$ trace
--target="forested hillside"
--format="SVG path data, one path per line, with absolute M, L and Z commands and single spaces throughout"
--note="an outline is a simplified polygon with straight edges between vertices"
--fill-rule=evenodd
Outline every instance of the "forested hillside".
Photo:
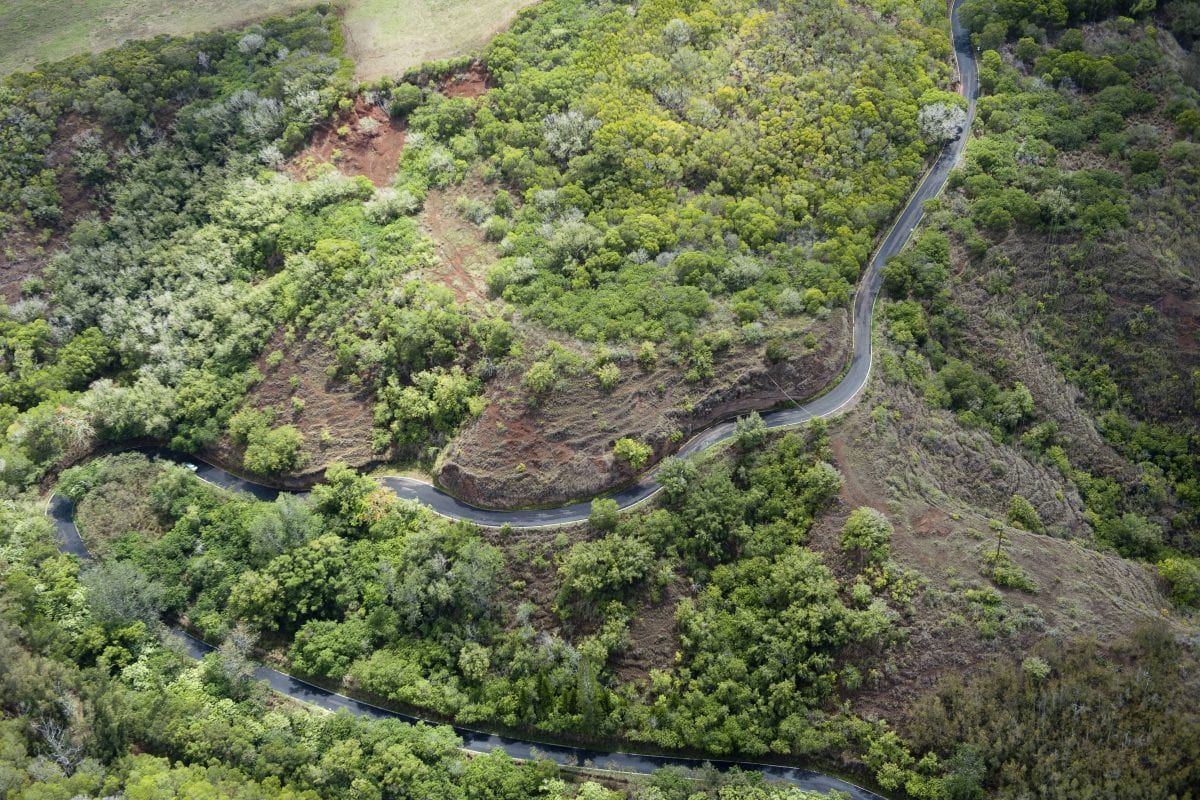
M 151 437 L 188 451 L 212 445 L 225 434 L 241 446 L 246 470 L 269 475 L 301 469 L 307 459 L 302 432 L 285 421 L 302 413 L 302 399 L 282 408 L 239 408 L 246 390 L 263 379 L 255 360 L 279 327 L 289 345 L 299 337 L 318 339 L 339 356 L 328 376 L 378 392 L 376 449 L 386 451 L 395 441 L 413 446 L 450 431 L 476 408 L 480 379 L 463 371 L 482 351 L 499 355 L 509 344 L 503 320 L 473 319 L 452 305 L 452 294 L 439 287 L 401 277 L 429 259 L 429 247 L 397 197 L 336 173 L 298 184 L 275 171 L 318 122 L 348 101 L 348 73 L 334 16 L 311 13 L 244 32 L 140 44 L 8 80 L 5 101 L 13 144 L 4 155 L 6 222 L 12 234 L 9 259 L 46 268 L 27 277 L 5 319 L 6 370 L 2 389 L 4 423 L 12 427 L 2 455 L 5 481 L 26 485 L 101 443 Z M 283 352 L 265 358 L 268 366 L 281 362 Z
M 926 234 L 886 272 L 887 287 L 897 301 L 887 307 L 889 337 L 904 349 L 903 371 L 931 404 L 954 411 L 960 423 L 1022 447 L 1066 479 L 1083 504 L 1071 528 L 1090 530 L 1101 542 L 1128 557 L 1156 561 L 1179 599 L 1192 602 L 1200 586 L 1197 427 L 1197 264 L 1200 133 L 1200 54 L 1194 51 L 1196 5 L 1176 1 L 1155 18 L 1102 16 L 1080 9 L 1029 15 L 1023 5 L 967 3 L 962 10 L 980 45 L 983 90 L 976 138 Z
M 908 798 L 1194 798 L 1200 782 L 1200 538 L 1197 188 L 1200 163 L 1200 4 L 963 0 L 960 14 L 978 51 L 981 93 L 965 154 L 904 251 L 884 266 L 872 371 L 861 398 L 835 416 L 772 432 L 754 410 L 819 394 L 837 380 L 852 352 L 848 309 L 865 264 L 926 168 L 967 121 L 941 1 L 544 0 L 478 53 L 357 84 L 338 17 L 326 6 L 230 31 L 136 42 L 6 77 L 0 85 L 0 426 L 0 798 L 544 798 L 548 800 L 806 800 L 814 796 L 736 772 L 666 770 L 640 778 L 463 751 L 453 728 L 319 713 L 252 680 L 256 661 L 390 709 L 537 740 L 806 766 Z M 377 471 L 434 476 L 470 502 L 522 506 L 597 495 L 658 463 L 659 492 L 631 510 L 599 495 L 586 522 L 558 527 L 478 528 L 398 497 Z M 737 413 L 730 440 L 684 460 L 670 455 L 688 434 Z M 231 492 L 189 458 L 308 492 Z M 218 645 L 198 663 L 188 659 L 168 625 Z M 94 561 L 62 553 L 71 518 Z
M 839 372 L 847 348 L 846 307 L 872 246 L 912 189 L 926 161 L 961 124 L 963 99 L 956 94 L 943 8 L 912 3 L 851 6 L 825 2 L 644 4 L 633 6 L 554 2 L 525 17 L 490 45 L 484 58 L 495 82 L 464 135 L 477 142 L 481 174 L 505 186 L 502 196 L 468 199 L 464 210 L 497 245 L 497 258 L 484 275 L 488 290 L 515 307 L 514 319 L 528 343 L 522 356 L 489 389 L 490 408 L 437 463 L 439 479 L 453 491 L 483 504 L 545 503 L 590 494 L 629 477 L 628 462 L 609 450 L 614 440 L 637 439 L 660 457 L 691 432 L 732 411 L 818 392 Z M 566 440 L 574 453 L 558 453 L 554 443 Z M 510 208 L 510 192 L 525 202 Z
M 758 362 L 755 394 L 819 390 L 835 373 L 846 341 L 840 318 L 872 244 L 913 185 L 926 157 L 952 132 L 962 99 L 953 94 L 943 13 L 902 3 L 881 11 L 805 2 L 777 8 L 599 4 L 554 0 L 499 37 L 484 53 L 490 92 L 463 97 L 440 78 L 453 63 L 374 84 L 356 99 L 334 17 L 317 12 L 238 33 L 148 42 L 9 78 L 4 99 L 12 141 L 3 168 L 10 269 L 11 388 L 3 393 L 9 422 L 22 418 L 4 459 L 9 480 L 25 484 L 100 442 L 152 437 L 189 450 L 221 446 L 257 474 L 297 473 L 327 465 L 330 415 L 310 410 L 296 385 L 256 391 L 242 414 L 242 397 L 285 359 L 296 340 L 318 341 L 329 379 L 347 384 L 375 403 L 370 447 L 350 448 L 357 462 L 398 456 L 430 465 L 449 437 L 492 402 L 497 408 L 467 437 L 466 458 L 487 429 L 510 456 L 534 447 L 581 404 L 556 390 L 587 391 L 581 406 L 595 410 L 612 394 L 647 407 L 613 431 L 611 418 L 570 419 L 582 458 L 607 462 L 601 473 L 539 458 L 528 475 L 511 460 L 469 485 L 460 456 L 446 478 L 506 504 L 595 489 L 624 479 L 625 462 L 603 442 L 626 437 L 667 451 L 684 431 L 730 406 L 728 375 Z M 466 180 L 483 180 L 483 196 L 461 195 L 458 206 L 497 247 L 483 290 L 496 299 L 456 308 L 436 277 L 447 265 L 420 205 Z M 405 137 L 393 188 L 317 169 L 301 184 L 275 174 L 329 116 L 343 120 L 327 160 L 344 158 L 339 142 L 375 136 L 380 119 L 361 110 L 363 101 L 391 114 Z M 512 415 L 550 419 L 527 441 L 503 431 Z M 831 13 L 838 21 L 805 47 L 793 46 Z M 35 441 L 46 426 L 71 432 L 69 443 Z M 667 393 L 681 378 L 696 389 Z
M 878 25 L 876 10 L 809 1 L 768 11 L 751 3 L 642 6 L 634 16 L 616 8 L 597 15 L 581 3 L 559 3 L 492 42 L 486 60 L 498 84 L 475 119 L 474 131 L 489 170 L 533 200 L 514 221 L 501 246 L 504 257 L 489 273 L 489 285 L 548 324 L 592 341 L 693 339 L 692 368 L 704 371 L 700 320 L 721 308 L 744 324 L 773 312 L 786 314 L 846 303 L 875 237 L 907 196 L 927 154 L 947 132 L 923 121 L 934 107 L 956 106 L 962 99 L 938 87 L 949 85 L 948 44 L 941 15 L 899 2 L 886 8 L 896 32 Z
M 518 763 L 502 753 L 466 755 L 452 729 L 324 714 L 281 700 L 251 678 L 250 639 L 234 637 L 200 664 L 180 656 L 172 636 L 164 638 L 159 616 L 164 587 L 122 560 L 79 575 L 77 561 L 54 550 L 50 525 L 36 505 L 5 500 L 0 512 L 0 796 L 17 800 L 119 797 L 149 800 L 168 798 L 225 798 L 243 800 L 315 800 L 319 798 L 456 798 L 620 800 L 636 793 L 628 785 L 618 791 L 592 781 L 578 780 L 546 761 Z M 682 800 L 699 796 L 732 800 L 807 800 L 816 796 L 793 789 L 766 786 L 753 776 L 703 774 L 665 770 L 637 786 L 636 796 Z

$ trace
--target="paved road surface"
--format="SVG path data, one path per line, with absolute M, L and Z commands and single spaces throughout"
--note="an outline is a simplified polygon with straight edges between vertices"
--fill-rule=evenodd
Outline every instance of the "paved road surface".
M 788 783 L 810 791 L 828 792 L 835 790 L 846 793 L 854 800 L 885 800 L 880 795 L 835 777 L 799 767 L 732 760 L 694 758 L 611 751 L 512 737 L 451 725 L 463 742 L 463 748 L 471 752 L 486 753 L 498 749 L 517 759 L 548 759 L 564 766 L 577 766 L 628 774 L 648 774 L 661 767 L 674 766 L 695 769 L 709 764 L 723 771 L 736 767 L 746 771 L 760 773 L 770 780 Z M 395 719 L 412 724 L 440 724 L 348 697 L 260 664 L 254 671 L 254 677 L 282 695 L 333 712 L 345 710 L 352 714 L 373 719 Z M 60 551 L 76 555 L 86 564 L 94 561 L 82 540 L 73 519 L 73 502 L 60 495 L 51 495 L 47 511 L 56 527 L 57 545 Z M 164 450 L 165 456 L 182 463 L 192 463 L 204 477 L 229 488 L 247 489 L 261 499 L 270 500 L 281 494 L 278 490 L 251 484 L 213 467 L 195 464 Z M 170 633 L 179 639 L 189 657 L 198 660 L 215 648 L 177 626 L 171 626 Z
M 865 388 L 872 364 L 872 310 L 881 285 L 881 269 L 886 260 L 900 251 L 923 216 L 923 203 L 938 194 L 963 150 L 974 115 L 978 89 L 975 58 L 968 36 L 957 20 L 957 3 L 952 18 L 955 48 L 969 105 L 967 121 L 960 136 L 947 146 L 914 193 L 873 258 L 857 292 L 853 308 L 853 356 L 844 377 L 826 393 L 798 407 L 767 412 L 762 416 L 769 427 L 782 427 L 836 414 L 854 403 Z M 455 727 L 467 750 L 486 753 L 498 747 L 515 758 L 544 757 L 566 766 L 588 766 L 620 772 L 645 774 L 663 766 L 699 767 L 708 763 L 722 770 L 736 767 L 814 791 L 842 790 L 855 800 L 884 800 L 879 795 L 831 776 L 797 767 L 728 760 L 714 760 L 606 751 L 510 737 Z M 427 483 L 410 478 L 389 477 L 382 480 L 400 497 L 419 501 L 443 515 L 490 526 L 530 527 L 565 524 L 586 519 L 591 507 L 587 501 L 549 509 L 509 511 L 487 510 L 468 505 Z M 360 716 L 397 719 L 416 724 L 423 720 L 344 696 L 267 667 L 258 666 L 254 676 L 285 696 L 331 711 L 343 709 Z M 147 454 L 187 464 L 203 479 L 226 488 L 248 492 L 261 500 L 274 500 L 281 490 L 248 481 L 216 467 L 158 448 L 138 448 Z M 87 562 L 92 560 L 73 521 L 73 503 L 64 497 L 52 495 L 47 510 L 55 524 L 59 548 Z M 688 456 L 732 436 L 733 422 L 721 422 L 693 437 L 678 453 Z M 611 495 L 623 509 L 646 499 L 659 490 L 652 471 L 635 484 Z M 170 630 L 182 641 L 189 655 L 197 660 L 213 647 L 177 627 Z
M 968 104 L 967 118 L 959 136 L 947 145 L 909 200 L 873 257 L 856 293 L 853 306 L 852 345 L 851 361 L 841 380 L 823 394 L 797 407 L 766 412 L 762 416 L 767 426 L 774 428 L 796 425 L 812 419 L 833 416 L 852 406 L 866 388 L 872 364 L 872 323 L 873 309 L 882 284 L 882 268 L 888 259 L 899 253 L 923 217 L 925 202 L 939 194 L 965 147 L 974 117 L 978 88 L 976 59 L 968 34 L 958 21 L 957 2 L 951 18 L 956 55 Z M 381 480 L 400 497 L 418 501 L 442 515 L 493 527 L 508 524 L 517 529 L 568 524 L 587 519 L 590 512 L 590 500 L 545 509 L 501 510 L 482 509 L 464 502 L 425 481 L 407 477 L 386 477 Z M 609 495 L 624 509 L 651 497 L 660 488 L 651 470 L 635 483 Z M 723 421 L 697 434 L 680 449 L 678 455 L 685 456 L 707 448 L 733 436 L 733 421 Z

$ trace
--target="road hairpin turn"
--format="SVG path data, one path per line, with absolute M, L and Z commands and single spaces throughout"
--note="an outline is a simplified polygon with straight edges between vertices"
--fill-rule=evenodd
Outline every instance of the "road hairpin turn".
M 820 396 L 790 408 L 767 411 L 762 416 L 768 428 L 782 428 L 836 415 L 851 407 L 866 388 L 872 364 L 872 312 L 882 284 L 882 269 L 887 260 L 899 253 L 923 217 L 925 203 L 940 194 L 967 141 L 974 116 L 978 86 L 975 56 L 969 36 L 958 20 L 958 2 L 950 12 L 955 53 L 968 106 L 966 121 L 954 140 L 945 147 L 916 188 L 877 249 L 859 285 L 852 306 L 852 356 L 839 382 Z M 627 774 L 646 774 L 666 766 L 697 768 L 710 765 L 722 770 L 737 768 L 816 792 L 842 791 L 855 800 L 883 800 L 879 795 L 833 776 L 793 766 L 746 761 L 669 756 L 587 748 L 564 743 L 512 737 L 453 726 L 465 749 L 481 753 L 499 749 L 517 759 L 545 758 L 565 766 L 585 766 L 590 769 Z M 523 510 L 490 510 L 469 505 L 426 482 L 404 477 L 384 477 L 381 482 L 401 498 L 417 501 L 439 514 L 485 526 L 527 528 L 569 524 L 585 520 L 591 511 L 587 500 L 552 508 Z M 344 710 L 362 717 L 399 719 L 413 724 L 439 724 L 348 697 L 268 667 L 258 666 L 254 676 L 282 695 L 330 711 Z M 243 491 L 263 500 L 274 500 L 283 490 L 259 484 L 212 465 L 156 447 L 136 448 L 148 455 L 190 465 L 202 479 L 227 489 Z M 75 525 L 73 503 L 63 496 L 51 495 L 47 510 L 55 525 L 59 549 L 86 562 L 92 561 Z M 682 456 L 696 453 L 732 437 L 735 425 L 727 419 L 696 434 L 677 453 Z M 608 496 L 627 509 L 651 497 L 660 489 L 652 469 L 635 483 Z M 212 646 L 177 626 L 170 628 L 189 656 L 197 660 L 213 650 Z

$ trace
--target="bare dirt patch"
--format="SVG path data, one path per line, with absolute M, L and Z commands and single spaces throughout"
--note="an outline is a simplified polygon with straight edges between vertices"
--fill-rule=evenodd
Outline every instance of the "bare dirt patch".
M 676 608 L 685 595 L 677 580 L 667 586 L 658 597 L 648 597 L 636 607 L 628 631 L 628 645 L 612 658 L 612 671 L 623 684 L 647 680 L 651 670 L 668 670 L 674 665 L 676 655 L 679 650 L 679 639 L 675 618 Z
M 55 133 L 54 142 L 47 152 L 47 166 L 58 169 L 57 188 L 61 198 L 62 216 L 54 227 L 39 231 L 32 231 L 18 224 L 4 234 L 3 247 L 0 247 L 0 295 L 6 303 L 13 303 L 20 299 L 22 285 L 28 278 L 41 276 L 51 254 L 63 246 L 66 236 L 75 221 L 95 210 L 93 192 L 80 181 L 71 166 L 71 159 L 77 136 L 94 129 L 85 118 L 71 112 L 62 118 Z M 115 148 L 118 137 L 95 127 L 110 152 Z
M 481 529 L 481 535 L 490 543 L 504 550 L 508 584 L 501 592 L 504 607 L 518 609 L 525 603 L 529 622 L 535 629 L 564 635 L 561 622 L 553 609 L 559 588 L 557 561 L 559 556 L 575 543 L 589 537 L 588 529 L 579 526 L 557 529 L 540 529 L 506 532 L 499 529 Z M 519 624 L 518 615 L 510 619 L 510 624 Z
M 1176 347 L 1194 360 L 1200 349 L 1200 298 L 1184 296 L 1177 292 L 1166 292 L 1154 306 L 1159 313 L 1163 315 L 1174 330 Z
M 352 109 L 318 126 L 306 148 L 296 155 L 286 168 L 288 174 L 300 179 L 309 179 L 320 165 L 332 164 L 342 173 L 348 176 L 366 176 L 377 187 L 389 186 L 396 172 L 406 136 L 404 125 L 391 119 L 383 108 L 368 104 L 360 96 Z
M 0 250 L 0 296 L 6 304 L 16 303 L 21 298 L 21 286 L 28 278 L 40 276 L 43 272 L 50 253 L 55 249 L 57 241 L 54 236 L 44 241 L 35 235 L 19 229 L 6 232 L 4 246 Z
M 663 361 L 650 373 L 640 370 L 630 351 L 615 354 L 623 378 L 611 392 L 604 392 L 589 371 L 566 379 L 548 398 L 535 405 L 520 384 L 521 376 L 545 341 L 527 341 L 525 359 L 510 366 L 488 386 L 486 412 L 467 426 L 445 452 L 436 471 L 439 482 L 459 497 L 479 505 L 508 507 L 556 503 L 597 494 L 632 479 L 632 473 L 611 455 L 615 441 L 625 436 L 652 444 L 657 459 L 671 453 L 689 436 L 717 420 L 819 392 L 837 376 L 848 355 L 849 333 L 845 314 L 837 313 L 814 323 L 810 330 L 818 344 L 811 352 L 795 341 L 796 355 L 779 365 L 767 365 L 760 347 L 739 347 L 716 363 L 717 379 L 694 385 L 683 380 L 684 368 Z
M 301 473 L 284 480 L 286 485 L 308 485 L 317 480 L 330 464 L 340 461 L 359 468 L 374 465 L 381 458 L 372 451 L 373 400 L 369 392 L 340 381 L 328 380 L 325 370 L 334 360 L 322 344 L 310 341 L 298 341 L 289 345 L 282 332 L 276 332 L 258 360 L 257 366 L 265 378 L 248 392 L 247 403 L 258 408 L 272 407 L 276 412 L 276 424 L 293 424 L 303 433 L 306 464 Z M 205 456 L 224 464 L 241 465 L 243 450 L 226 438 Z M 270 365 L 269 354 L 278 350 L 285 355 L 277 366 Z M 294 400 L 302 402 L 302 408 L 298 408 Z
M 456 208 L 458 197 L 482 198 L 488 195 L 487 189 L 476 179 L 470 179 L 461 186 L 450 189 L 433 189 L 427 194 L 419 220 L 422 228 L 435 244 L 438 258 L 436 264 L 424 271 L 421 277 L 447 286 L 453 290 L 458 301 L 466 306 L 478 306 L 487 304 L 486 270 L 497 258 L 495 246 L 485 240 L 479 228 L 463 218 Z
M 475 61 L 463 72 L 452 76 L 443 81 L 440 87 L 440 92 L 449 97 L 477 98 L 486 93 L 492 86 L 490 74 L 482 63 Z

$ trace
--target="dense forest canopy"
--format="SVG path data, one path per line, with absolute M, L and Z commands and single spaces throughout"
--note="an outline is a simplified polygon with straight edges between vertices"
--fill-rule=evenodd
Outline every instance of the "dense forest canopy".
M 492 286 L 545 321 L 590 340 L 659 339 L 698 332 L 697 320 L 724 306 L 748 322 L 767 310 L 784 313 L 846 303 L 877 233 L 884 229 L 911 189 L 925 155 L 940 146 L 942 131 L 921 129 L 920 110 L 962 102 L 949 91 L 949 47 L 941 8 L 890 2 L 867 9 L 831 2 L 788 2 L 765 8 L 753 3 L 644 3 L 636 8 L 561 1 L 528 18 L 490 44 L 486 58 L 498 84 L 476 116 L 473 130 L 489 170 L 532 199 L 500 245 L 506 257 L 493 269 Z
M 55 551 L 48 522 L 35 505 L 4 501 L 0 515 L 0 797 L 23 800 L 91 797 L 162 798 L 225 798 L 241 800 L 315 800 L 319 798 L 495 798 L 499 800 L 618 800 L 631 796 L 590 781 L 576 781 L 548 761 L 519 764 L 500 752 L 468 757 L 450 728 L 355 718 L 346 713 L 322 714 L 279 700 L 251 678 L 249 640 L 235 636 L 199 664 L 177 654 L 171 637 L 160 638 L 161 585 L 121 560 L 79 575 L 76 561 Z M 638 790 L 671 800 L 702 796 L 732 800 L 807 800 L 816 796 L 790 788 L 768 787 L 748 776 L 692 775 L 665 769 Z M 178 484 L 180 475 L 162 478 Z

